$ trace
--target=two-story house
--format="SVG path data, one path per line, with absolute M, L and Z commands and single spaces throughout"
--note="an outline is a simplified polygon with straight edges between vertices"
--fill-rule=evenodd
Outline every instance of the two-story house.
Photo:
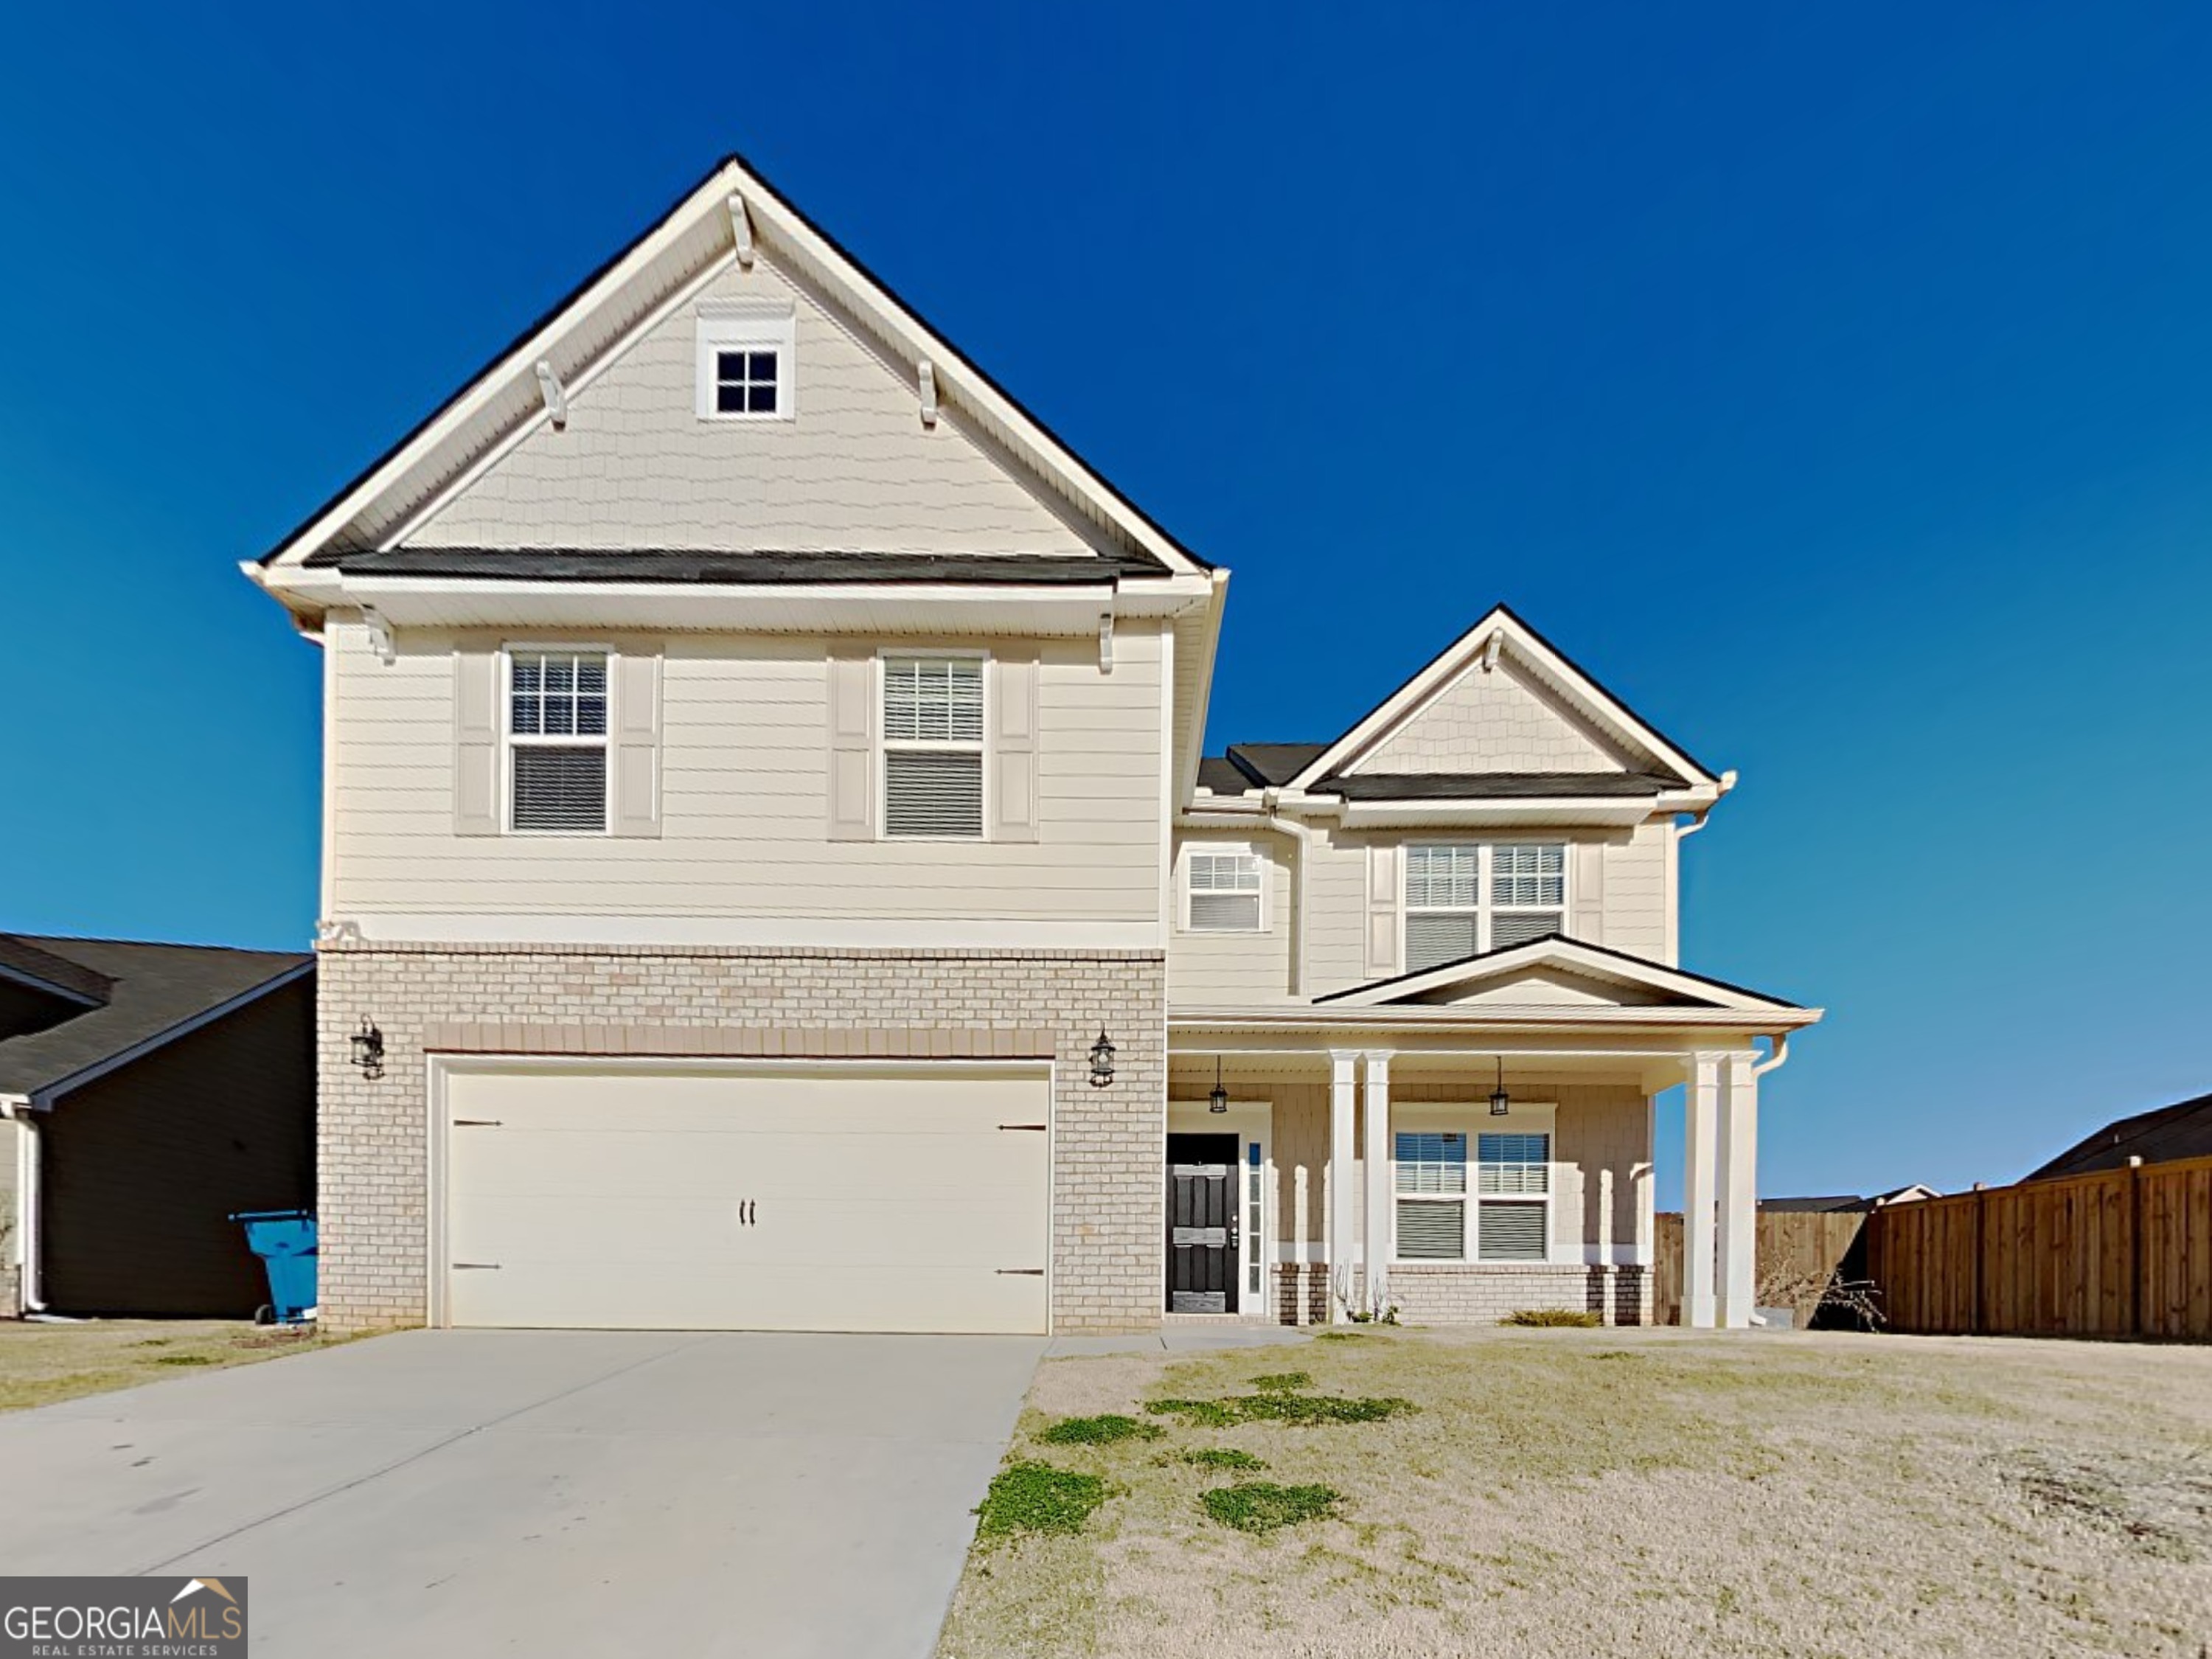
M 1686 1083 L 1692 1322 L 1748 1319 L 1758 1078 L 1816 1012 L 1693 974 L 1675 962 L 1679 846 L 1729 787 L 1508 611 L 1494 611 L 1334 741 L 1201 749 L 1228 574 L 1179 544 L 741 161 L 729 160 L 247 573 L 323 650 L 326 736 L 319 987 L 322 1305 L 335 1323 L 1043 1332 L 1133 1328 L 1176 1317 L 1459 1319 L 1560 1304 L 1635 1321 L 1649 1310 L 1653 1097 Z

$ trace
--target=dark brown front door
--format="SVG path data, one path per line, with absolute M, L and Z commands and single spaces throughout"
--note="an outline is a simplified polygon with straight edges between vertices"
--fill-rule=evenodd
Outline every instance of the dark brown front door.
M 1237 1311 L 1240 1248 L 1236 1182 L 1240 1139 L 1234 1133 L 1170 1133 L 1167 1139 L 1167 1311 L 1186 1313 L 1232 1313 Z

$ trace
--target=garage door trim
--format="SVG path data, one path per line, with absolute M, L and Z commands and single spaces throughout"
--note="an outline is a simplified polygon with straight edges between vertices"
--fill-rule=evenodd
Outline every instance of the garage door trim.
M 1058 1117 L 1054 1062 L 1036 1059 L 950 1059 L 933 1060 L 486 1054 L 431 1054 L 428 1057 L 426 1282 L 426 1323 L 432 1328 L 451 1328 L 449 1200 L 450 1140 L 453 1129 L 447 1085 L 455 1076 L 621 1072 L 684 1073 L 736 1076 L 842 1073 L 875 1077 L 940 1078 L 964 1073 L 1036 1078 L 1046 1083 L 1045 1299 L 1048 1328 L 1053 1323 Z

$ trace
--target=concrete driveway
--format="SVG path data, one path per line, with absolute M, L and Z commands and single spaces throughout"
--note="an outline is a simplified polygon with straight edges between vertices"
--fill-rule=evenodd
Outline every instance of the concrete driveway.
M 970 1514 L 995 1469 L 1043 1343 L 1024 1339 L 600 1333 L 417 1332 L 0 1417 L 0 1559 L 9 1573 L 246 1575 L 254 1651 L 259 1656 L 421 1654 L 927 1656 L 974 1528 Z

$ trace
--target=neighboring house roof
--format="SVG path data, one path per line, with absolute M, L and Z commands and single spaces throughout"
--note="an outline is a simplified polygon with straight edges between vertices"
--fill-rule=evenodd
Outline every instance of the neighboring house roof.
M 0 975 L 63 999 L 88 1006 L 106 1002 L 112 982 L 109 977 L 82 963 L 70 961 L 15 935 L 0 934 Z
M 319 552 L 305 562 L 363 576 L 454 576 L 494 580 L 600 582 L 685 582 L 720 584 L 927 583 L 1097 586 L 1118 575 L 1158 576 L 1168 573 L 1152 556 L 1133 550 L 1114 558 L 1061 555 L 981 554 L 971 556 L 842 551 L 734 553 L 673 550 L 601 550 L 439 547 Z
M 1329 776 L 1311 786 L 1310 793 L 1340 795 L 1349 800 L 1380 800 L 1655 796 L 1683 785 L 1679 778 L 1644 773 L 1499 773 L 1462 774 L 1375 774 Z
M 504 434 L 544 413 L 536 372 L 540 362 L 564 381 L 597 361 L 665 295 L 675 292 L 700 269 L 738 253 L 738 228 L 852 297 L 867 329 L 911 366 L 930 363 L 941 402 L 957 404 L 1081 507 L 1158 556 L 1161 574 L 1210 572 L 1213 567 L 1175 539 L 995 380 L 957 349 L 884 281 L 783 197 L 745 158 L 734 153 L 723 159 L 649 227 L 526 329 L 441 405 L 260 558 L 262 568 L 301 562 L 328 545 L 373 546 L 404 513 L 445 489 Z
M 315 958 L 310 954 L 125 941 L 0 935 L 8 948 L 27 948 L 62 960 L 108 982 L 105 1001 L 46 1029 L 0 1041 L 0 1097 L 15 1097 L 42 1108 L 61 1094 L 312 970 Z
M 2212 1155 L 2212 1093 L 2118 1120 L 2101 1127 L 2024 1178 L 2035 1181 L 2123 1168 L 2133 1156 L 2149 1164 Z
M 1556 933 L 1431 967 L 1381 979 L 1314 999 L 1316 1006 L 1337 1004 L 1377 1005 L 1412 1000 L 1486 978 L 1498 978 L 1544 967 L 1616 981 L 1713 1008 L 1770 1015 L 1818 1016 L 1815 1011 L 1704 975 Z
M 1759 1199 L 1757 1206 L 1762 1210 L 1778 1212 L 1814 1212 L 1820 1213 L 1857 1212 L 1871 1208 L 1873 1200 L 1857 1194 L 1819 1196 L 1790 1196 Z
M 1195 781 L 1200 787 L 1218 793 L 1238 793 L 1251 787 L 1252 781 L 1235 763 L 1225 757 L 1204 757 L 1200 762 Z

